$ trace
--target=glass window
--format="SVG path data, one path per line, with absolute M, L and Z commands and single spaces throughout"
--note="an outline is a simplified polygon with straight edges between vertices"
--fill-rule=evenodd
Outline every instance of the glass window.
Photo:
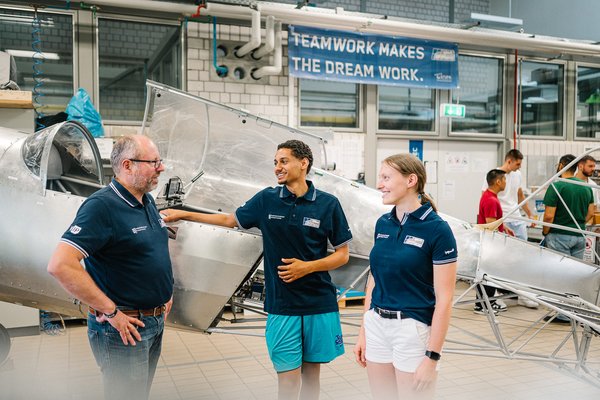
M 461 104 L 465 106 L 465 118 L 452 118 L 451 123 L 452 132 L 502 134 L 503 74 L 503 59 L 461 55 L 459 55 L 459 66 L 460 88 L 452 91 L 452 102 Z
M 378 86 L 378 124 L 379 129 L 392 130 L 399 130 L 422 131 L 430 132 L 434 130 L 435 114 L 435 90 L 423 88 L 412 88 L 393 86 Z
M 358 93 L 359 85 L 352 83 L 313 80 L 307 79 L 300 79 L 300 126 L 339 127 L 353 128 L 358 127 L 358 105 L 359 97 Z
M 560 65 L 536 62 L 522 61 L 520 66 L 521 72 L 519 88 L 521 99 L 521 134 L 529 136 L 563 136 L 564 67 Z
M 7 52 L 13 56 L 16 64 L 16 83 L 22 91 L 33 91 L 37 111 L 41 114 L 54 114 L 64 110 L 73 94 L 73 24 L 71 15 L 41 12 L 37 13 L 39 24 L 34 21 L 34 12 L 4 9 L 0 7 L 0 50 Z
M 178 26 L 106 19 L 98 19 L 98 25 L 99 37 L 98 41 L 99 51 L 99 78 L 100 112 L 104 120 L 135 121 L 141 121 L 143 117 L 146 99 L 145 92 L 145 79 L 151 79 L 180 89 L 182 83 L 181 72 L 181 51 L 180 30 Z
M 600 68 L 577 67 L 577 95 L 576 124 L 576 136 L 583 138 L 600 138 Z

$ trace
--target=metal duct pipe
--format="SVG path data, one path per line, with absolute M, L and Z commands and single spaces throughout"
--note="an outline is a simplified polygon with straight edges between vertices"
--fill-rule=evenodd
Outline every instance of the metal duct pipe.
M 235 55 L 240 58 L 244 56 L 261 45 L 261 14 L 259 10 L 251 9 L 251 21 L 252 21 L 250 41 L 234 52 Z
M 186 5 L 178 3 L 171 3 L 159 1 L 141 0 L 128 0 L 126 3 L 121 0 L 91 0 L 85 2 L 90 5 L 108 6 L 126 9 L 136 9 L 162 12 L 174 14 L 180 14 L 186 16 L 191 16 L 197 12 L 198 6 L 190 5 Z
M 527 34 L 514 33 L 501 31 L 496 33 L 434 26 L 388 19 L 382 19 L 341 14 L 336 14 L 337 10 L 332 10 L 310 7 L 296 9 L 294 5 L 267 3 L 261 3 L 260 8 L 263 15 L 271 15 L 283 23 L 309 26 L 314 27 L 342 29 L 370 33 L 435 40 L 456 42 L 462 44 L 499 48 L 504 50 L 516 48 L 520 50 L 535 51 L 557 54 L 567 52 L 575 55 L 593 57 L 600 57 L 600 46 L 588 44 L 548 39 L 539 39 Z M 225 16 L 231 6 L 209 3 L 206 8 L 201 10 L 201 15 L 212 15 Z
M 343 29 L 369 33 L 377 33 L 387 35 L 402 36 L 425 39 L 456 42 L 460 44 L 465 44 L 503 49 L 545 52 L 555 54 L 565 53 L 596 58 L 600 57 L 600 46 L 591 44 L 579 43 L 549 39 L 539 39 L 527 34 L 522 34 L 500 31 L 496 33 L 434 26 L 393 20 L 338 14 L 338 9 L 334 10 L 310 7 L 296 9 L 294 5 L 267 3 L 262 2 L 258 7 L 264 15 L 271 15 L 283 23 L 303 25 L 315 27 Z M 158 11 L 169 13 L 178 13 L 185 16 L 193 15 L 198 10 L 197 6 L 146 0 L 132 0 L 125 2 L 118 0 L 88 0 L 89 4 L 113 6 L 128 9 L 138 9 Z M 233 18 L 248 19 L 252 10 L 247 7 L 243 6 L 208 3 L 205 8 L 200 9 L 200 15 Z
M 251 74 L 252 78 L 256 79 L 260 79 L 264 76 L 271 75 L 277 75 L 281 73 L 282 67 L 282 39 L 281 22 L 275 22 L 275 33 L 274 31 L 275 41 L 274 64 L 270 66 L 265 66 L 258 69 L 252 71 Z
M 264 45 L 257 49 L 258 50 L 253 51 L 251 55 L 253 59 L 257 60 L 270 53 L 274 49 L 275 45 L 275 28 L 274 30 L 275 22 L 275 18 L 272 16 L 268 16 L 266 19 L 266 26 L 265 41 Z

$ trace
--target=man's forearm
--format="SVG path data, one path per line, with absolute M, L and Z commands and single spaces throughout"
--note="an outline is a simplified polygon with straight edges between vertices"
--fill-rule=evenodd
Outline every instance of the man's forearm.
M 349 260 L 349 256 L 348 245 L 345 245 L 335 250 L 333 254 L 331 254 L 323 258 L 310 262 L 310 266 L 311 272 L 329 271 L 340 267 L 346 264 Z

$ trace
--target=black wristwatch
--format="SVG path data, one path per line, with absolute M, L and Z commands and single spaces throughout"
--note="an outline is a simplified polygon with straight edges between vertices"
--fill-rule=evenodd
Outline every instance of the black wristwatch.
M 439 361 L 441 358 L 441 354 L 430 350 L 427 350 L 424 355 L 434 361 Z
M 104 313 L 105 317 L 109 319 L 110 319 L 114 318 L 117 314 L 118 312 L 118 308 L 114 308 L 116 309 L 111 313 Z

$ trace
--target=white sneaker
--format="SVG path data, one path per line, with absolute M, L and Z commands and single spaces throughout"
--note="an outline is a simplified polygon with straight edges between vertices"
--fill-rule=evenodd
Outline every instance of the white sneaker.
M 523 306 L 528 308 L 537 309 L 539 305 L 540 304 L 536 302 L 527 298 L 519 296 L 518 299 L 518 305 Z
M 518 303 L 518 301 L 516 297 L 506 297 L 508 298 L 504 298 L 503 301 L 507 306 L 516 306 Z
M 492 307 L 496 310 L 502 312 L 507 310 L 507 306 L 503 300 L 501 299 L 497 299 L 493 305 L 495 304 L 495 307 Z

